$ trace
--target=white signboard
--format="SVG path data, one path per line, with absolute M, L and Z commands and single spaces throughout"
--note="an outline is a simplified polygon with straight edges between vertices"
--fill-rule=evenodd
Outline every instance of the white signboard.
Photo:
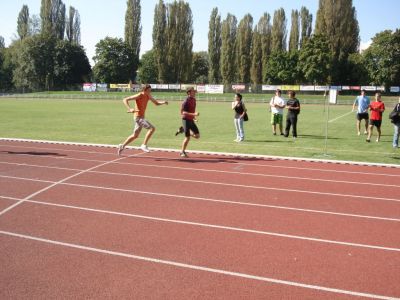
M 337 94 L 338 90 L 336 89 L 330 89 L 329 92 L 329 103 L 334 104 L 338 103 L 337 102 Z
M 361 90 L 370 91 L 376 91 L 376 86 L 361 86 Z
M 301 85 L 300 87 L 300 91 L 314 91 L 315 87 L 312 85 Z
M 315 91 L 328 91 L 329 90 L 329 86 L 315 86 Z
M 233 90 L 242 91 L 246 89 L 246 86 L 243 84 L 236 84 L 232 85 L 232 88 Z
M 205 86 L 206 92 L 206 93 L 217 94 L 223 94 L 223 87 L 225 86 L 221 85 L 207 85 Z
M 99 91 L 106 92 L 107 90 L 107 84 L 105 83 L 98 83 L 96 86 L 96 90 Z
M 390 92 L 392 93 L 396 93 L 400 92 L 400 87 L 398 86 L 394 86 L 390 87 Z
M 385 92 L 385 87 L 383 86 L 377 86 L 376 89 L 378 91 Z
M 281 89 L 281 86 L 279 85 L 262 85 L 262 90 L 265 91 L 275 91 L 277 89 Z
M 206 86 L 204 85 L 197 85 L 196 87 L 196 91 L 199 93 L 205 93 L 206 91 Z
M 83 86 L 83 91 L 88 92 L 92 92 L 96 91 L 96 84 L 94 83 L 84 83 Z
M 179 90 L 180 88 L 180 84 L 169 84 L 168 87 L 170 90 Z

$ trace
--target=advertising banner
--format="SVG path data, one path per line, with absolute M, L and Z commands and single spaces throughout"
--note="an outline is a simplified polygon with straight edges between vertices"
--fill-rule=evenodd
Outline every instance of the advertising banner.
M 265 91 L 275 91 L 277 89 L 281 89 L 281 86 L 279 85 L 262 85 L 262 90 Z
M 385 92 L 385 87 L 383 86 L 378 86 L 377 85 L 376 90 L 381 92 Z
M 361 86 L 361 90 L 363 90 L 363 89 L 367 91 L 376 91 L 376 86 Z
M 328 91 L 329 90 L 329 86 L 315 86 L 315 91 Z
M 330 89 L 333 90 L 341 91 L 342 90 L 342 86 L 330 86 Z
M 281 90 L 289 91 L 288 90 L 298 91 L 300 90 L 300 86 L 298 85 L 282 85 L 281 88 Z
M 223 87 L 225 86 L 221 85 L 207 85 L 205 86 L 206 88 L 206 93 L 215 94 L 223 94 L 224 90 Z
M 128 84 L 110 84 L 110 89 L 130 89 L 130 85 Z
M 206 92 L 206 88 L 205 85 L 197 85 L 196 88 L 197 92 L 200 93 L 204 93 Z
M 393 86 L 391 87 L 390 88 L 390 92 L 392 93 L 396 93 L 400 92 L 400 86 Z
M 314 91 L 315 89 L 316 88 L 312 85 L 301 85 L 300 87 L 300 91 Z
M 245 84 L 233 84 L 232 86 L 232 90 L 237 91 L 244 91 L 246 88 Z
M 356 90 L 360 91 L 361 90 L 361 86 L 350 86 L 350 90 Z
M 169 84 L 168 87 L 170 90 L 179 90 L 181 88 L 180 85 L 181 84 Z
M 88 92 L 95 92 L 96 90 L 96 84 L 94 83 L 84 83 L 83 86 L 83 91 Z
M 96 90 L 99 91 L 103 92 L 107 92 L 107 84 L 105 83 L 98 83 L 96 86 Z

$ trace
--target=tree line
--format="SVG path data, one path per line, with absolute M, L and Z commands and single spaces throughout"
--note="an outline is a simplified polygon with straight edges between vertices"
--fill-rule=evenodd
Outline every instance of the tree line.
M 223 19 L 215 7 L 211 12 L 208 24 L 208 51 L 193 52 L 193 16 L 189 4 L 182 0 L 166 3 L 160 0 L 154 9 L 153 48 L 139 58 L 142 32 L 140 0 L 127 0 L 124 38 L 105 37 L 96 44 L 93 70 L 81 44 L 79 11 L 69 6 L 68 13 L 62 0 L 41 0 L 40 16 L 30 14 L 28 6 L 23 5 L 17 20 L 17 37 L 8 48 L 0 36 L 0 90 L 22 89 L 37 90 L 72 88 L 74 84 L 80 84 L 87 81 L 113 83 L 133 82 L 172 83 L 186 82 L 220 84 L 243 83 L 257 86 L 261 84 L 308 84 L 391 85 L 400 83 L 400 30 L 387 30 L 376 34 L 369 48 L 360 54 L 359 27 L 356 10 L 351 0 L 320 0 L 313 29 L 313 16 L 306 7 L 291 11 L 289 35 L 287 26 L 288 16 L 283 8 L 276 10 L 272 16 L 266 12 L 257 21 L 248 13 L 240 20 L 230 13 Z

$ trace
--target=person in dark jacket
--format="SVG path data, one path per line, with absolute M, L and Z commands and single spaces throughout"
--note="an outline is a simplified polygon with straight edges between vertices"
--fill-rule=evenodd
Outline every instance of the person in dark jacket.
M 288 92 L 289 98 L 286 104 L 288 111 L 286 118 L 286 125 L 285 132 L 284 136 L 287 137 L 289 136 L 289 132 L 291 127 L 292 127 L 292 132 L 293 138 L 297 138 L 297 125 L 298 115 L 300 112 L 300 104 L 299 100 L 295 97 L 296 93 L 294 91 L 290 91 Z

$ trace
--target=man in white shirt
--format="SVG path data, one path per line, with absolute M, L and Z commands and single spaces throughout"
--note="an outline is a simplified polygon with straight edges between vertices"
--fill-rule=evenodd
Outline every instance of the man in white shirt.
M 270 102 L 271 114 L 271 122 L 273 135 L 276 135 L 276 125 L 278 124 L 279 126 L 280 134 L 283 135 L 283 109 L 285 108 L 286 104 L 285 100 L 281 97 L 281 91 L 282 90 L 278 89 L 275 92 L 275 96 L 273 96 Z

